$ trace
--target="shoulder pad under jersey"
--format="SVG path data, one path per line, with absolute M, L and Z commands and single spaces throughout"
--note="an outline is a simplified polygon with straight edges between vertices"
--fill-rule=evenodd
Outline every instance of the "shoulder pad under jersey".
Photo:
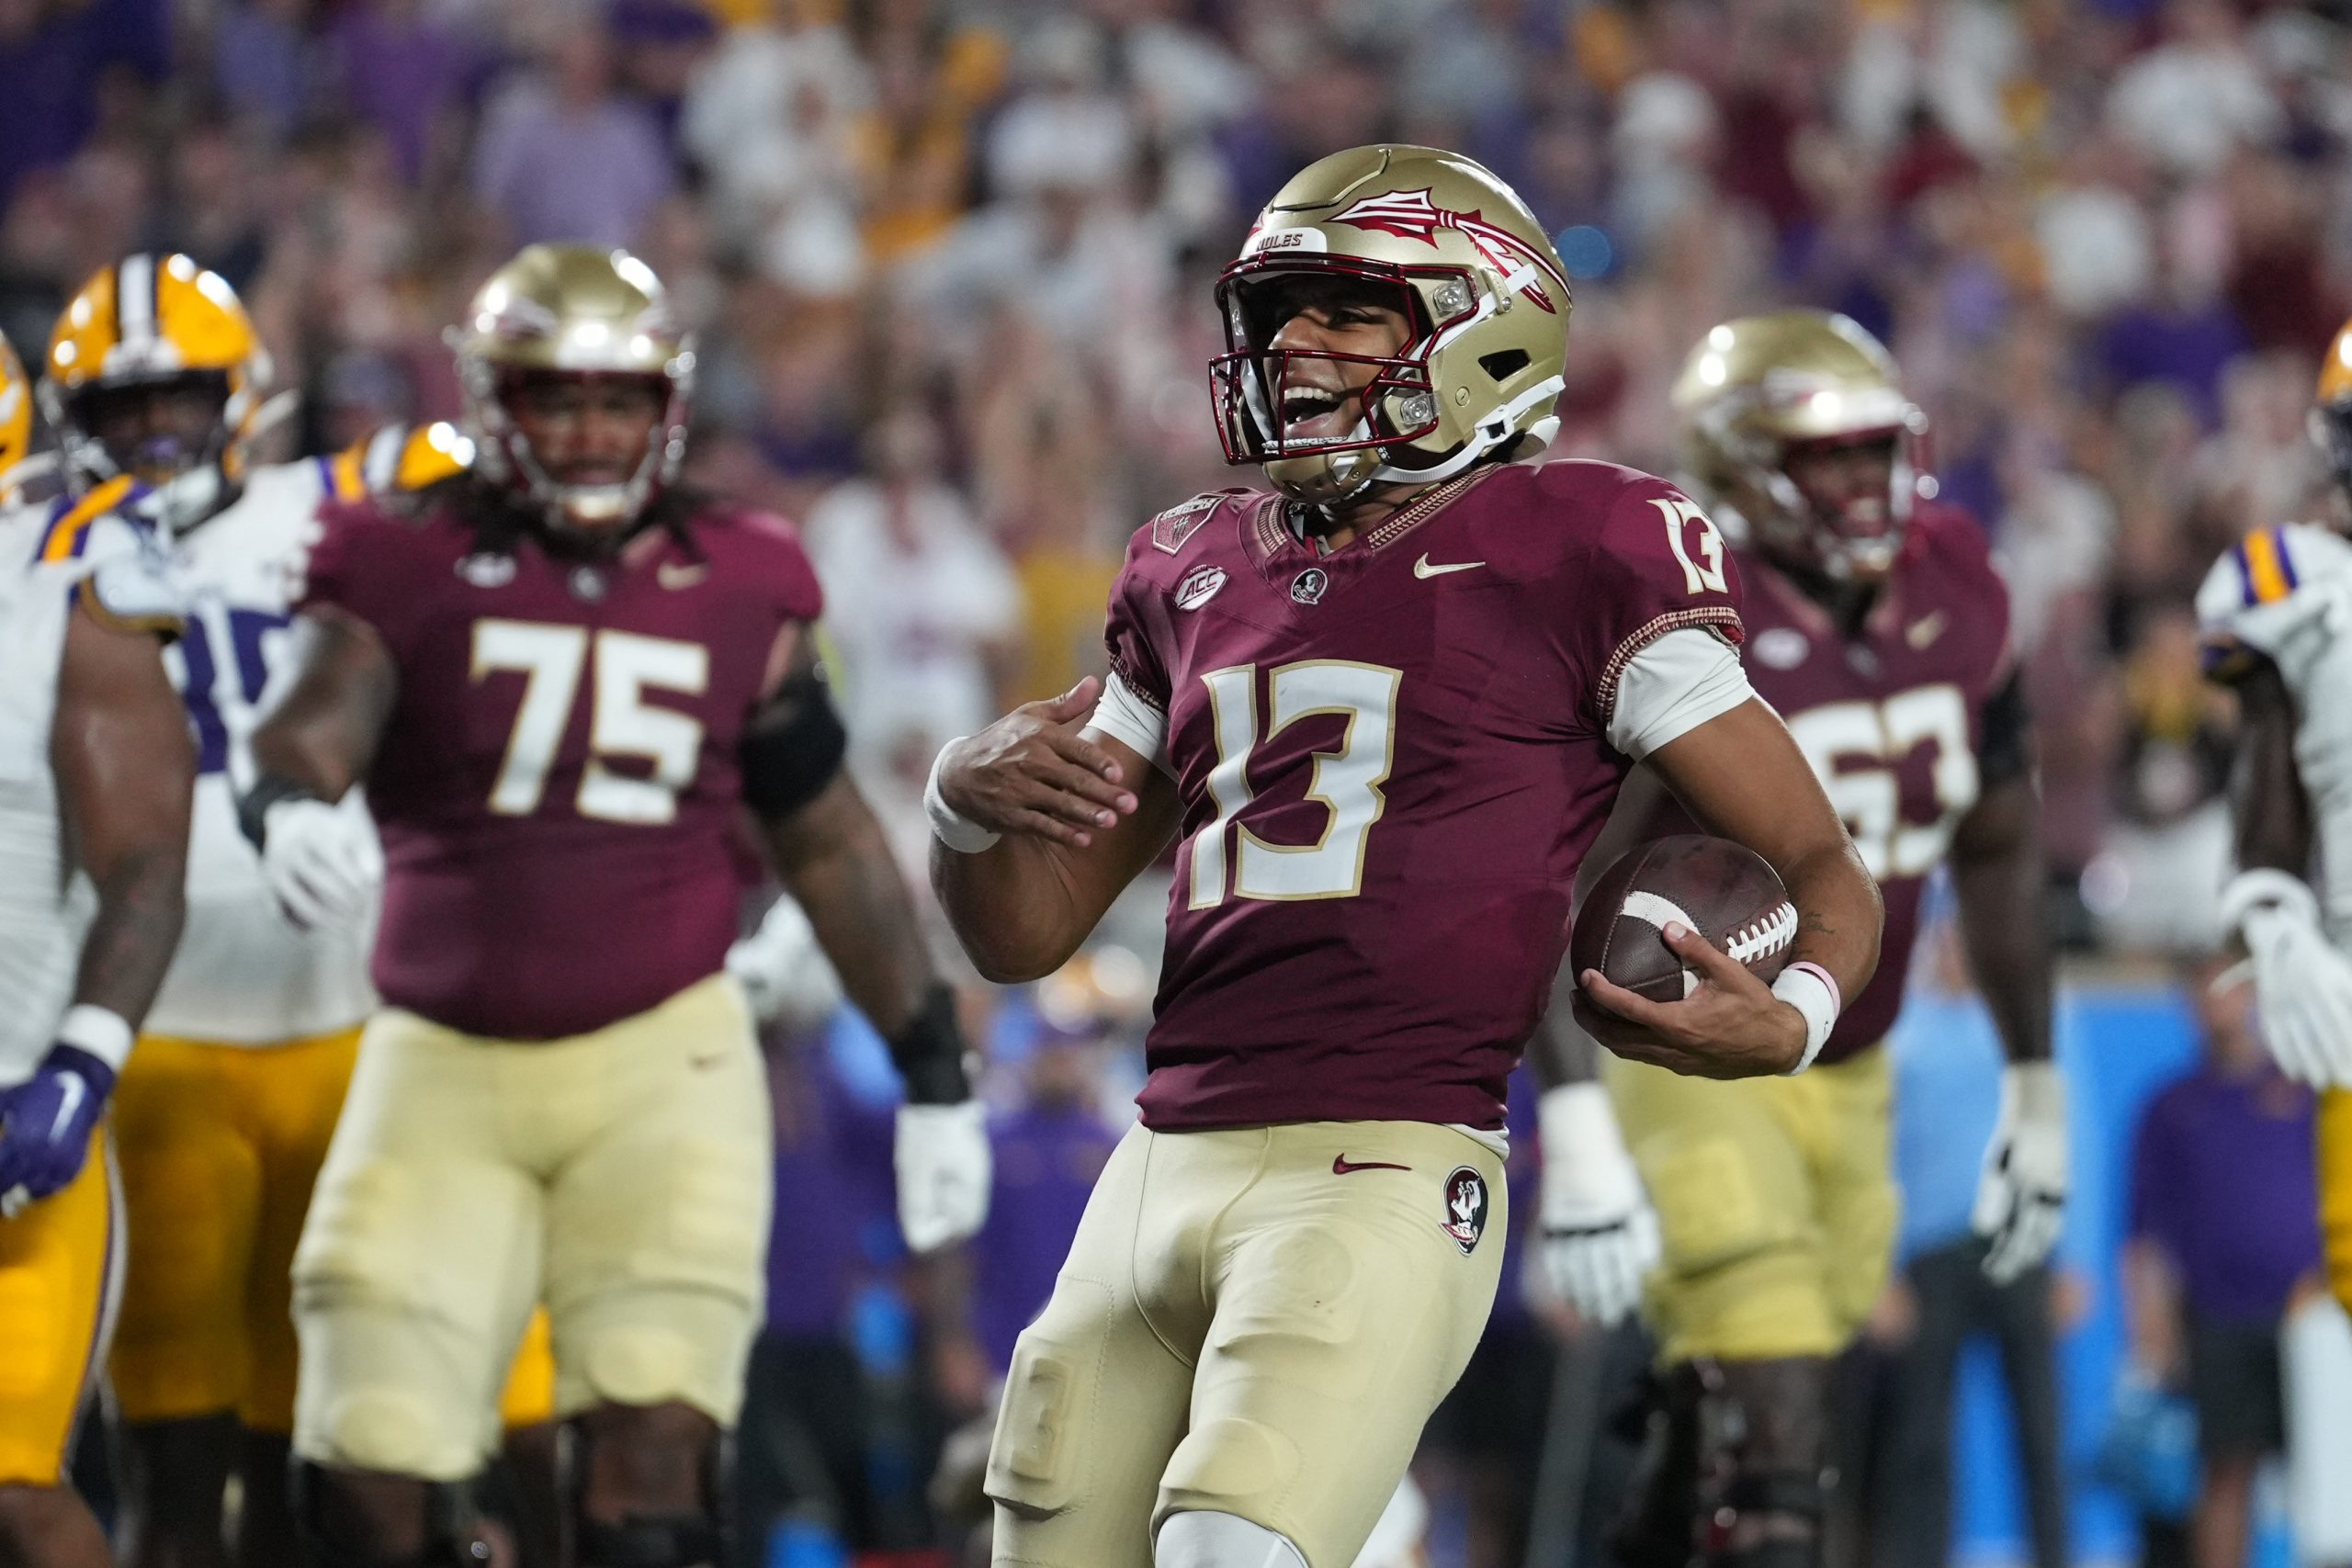
M 2352 604 L 2352 543 L 2329 528 L 2307 524 L 2287 524 L 2256 530 L 2218 558 L 2198 591 L 2196 604 L 2208 672 L 2224 682 L 2242 675 L 2257 657 L 2280 661 L 2301 637 L 2331 637 Z

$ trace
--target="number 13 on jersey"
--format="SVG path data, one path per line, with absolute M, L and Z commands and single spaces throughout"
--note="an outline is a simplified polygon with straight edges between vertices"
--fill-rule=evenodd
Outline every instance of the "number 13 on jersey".
M 1385 805 L 1382 788 L 1393 769 L 1399 670 L 1346 660 L 1312 660 L 1275 667 L 1266 677 L 1269 712 L 1261 731 L 1259 716 L 1260 670 L 1255 665 L 1238 665 L 1204 674 L 1218 758 L 1206 781 L 1217 815 L 1192 839 L 1189 905 L 1195 909 L 1216 907 L 1228 897 L 1274 901 L 1350 897 L 1361 893 L 1368 839 Z M 1250 762 L 1279 763 L 1284 733 L 1295 721 L 1318 714 L 1338 715 L 1346 722 L 1338 750 L 1314 752 L 1306 795 L 1329 814 L 1320 836 L 1311 844 L 1285 845 L 1267 841 L 1247 821 L 1257 803 L 1249 776 Z

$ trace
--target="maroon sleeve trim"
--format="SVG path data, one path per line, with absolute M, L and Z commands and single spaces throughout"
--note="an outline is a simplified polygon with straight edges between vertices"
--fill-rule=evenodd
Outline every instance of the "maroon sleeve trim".
M 1653 618 L 1622 640 L 1604 666 L 1596 697 L 1596 711 L 1604 733 L 1613 716 L 1620 680 L 1626 667 L 1647 646 L 1672 630 L 1702 626 L 1713 627 L 1736 647 L 1744 640 L 1744 625 L 1736 609 L 1727 604 L 1713 604 L 1669 612 Z
M 1112 671 L 1135 696 L 1165 717 L 1167 713 L 1166 701 L 1136 675 L 1115 650 L 1110 650 L 1106 656 Z

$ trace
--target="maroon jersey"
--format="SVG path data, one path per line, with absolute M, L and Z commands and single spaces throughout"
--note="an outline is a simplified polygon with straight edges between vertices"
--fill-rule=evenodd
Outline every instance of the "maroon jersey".
M 1948 505 L 1922 503 L 1913 516 L 1905 546 L 1856 637 L 1846 638 L 1823 609 L 1761 558 L 1740 551 L 1749 636 L 1745 661 L 1752 686 L 1781 714 L 1823 784 L 1882 891 L 1886 918 L 1873 980 L 1847 1007 L 1819 1059 L 1835 1062 L 1883 1041 L 1900 1009 L 1926 881 L 1942 859 L 1958 819 L 1977 798 L 1984 705 L 2007 673 L 2008 594 L 1990 561 L 1984 532 L 1966 513 Z M 1670 802 L 1649 826 L 1649 835 L 1692 830 Z
M 371 623 L 398 664 L 398 696 L 366 784 L 389 868 L 372 975 L 385 1000 L 452 1028 L 503 1039 L 547 1039 L 584 1032 L 639 1012 L 719 969 L 737 928 L 739 872 L 730 841 L 741 797 L 737 743 L 791 629 L 819 615 L 819 584 L 789 525 L 763 515 L 713 508 L 680 529 L 647 528 L 611 564 L 585 565 L 552 555 L 527 534 L 498 550 L 481 547 L 475 527 L 446 504 L 416 517 L 371 501 L 325 509 L 302 603 L 334 604 Z
M 1123 682 L 1167 716 L 1167 755 L 1183 806 L 1163 971 L 1140 1102 L 1147 1125 L 1166 1130 L 1310 1120 L 1396 1119 L 1499 1128 L 1507 1074 L 1539 1018 L 1563 948 L 1570 886 L 1630 764 L 1606 739 L 1620 673 L 1638 650 L 1671 628 L 1702 626 L 1738 637 L 1737 594 L 1712 526 L 1664 480 L 1609 464 L 1567 461 L 1484 468 L 1432 490 L 1348 547 L 1327 555 L 1291 530 L 1278 498 L 1227 491 L 1172 508 L 1136 535 L 1112 600 L 1107 640 Z

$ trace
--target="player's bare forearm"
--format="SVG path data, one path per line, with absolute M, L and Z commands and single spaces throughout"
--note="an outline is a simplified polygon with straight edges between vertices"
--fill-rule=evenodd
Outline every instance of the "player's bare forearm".
M 824 952 L 841 978 L 843 991 L 885 1038 L 895 1038 L 913 1021 L 936 980 L 909 889 L 879 824 L 845 772 L 805 805 L 762 826 L 779 877 L 805 911 Z
M 186 861 L 196 761 L 193 740 L 152 635 L 108 629 L 88 615 L 76 615 L 69 626 L 51 750 L 75 857 L 96 890 L 97 908 L 83 946 L 74 1000 L 105 1009 L 135 1025 L 143 1018 L 167 970 L 184 919 Z
M 322 604 L 305 610 L 294 622 L 291 655 L 296 674 L 254 733 L 251 747 L 258 773 L 334 802 L 367 774 L 398 694 L 397 666 L 378 632 L 365 621 L 339 608 Z
M 1054 972 L 1075 953 L 1121 891 L 1159 855 L 1175 829 L 1182 806 L 1174 784 L 1126 744 L 1082 726 L 1100 687 L 1091 679 L 1053 703 L 1032 703 L 951 747 L 940 762 L 942 796 L 965 818 L 1002 836 L 988 849 L 966 854 L 933 841 L 932 882 L 961 944 L 983 976 L 1001 985 L 1035 979 Z
M 2278 668 L 2266 660 L 2236 684 L 2242 709 L 2242 724 L 2232 784 L 2232 799 L 2237 863 L 2243 869 L 2275 868 L 2300 878 L 2307 874 L 2312 842 L 2311 809 L 2293 755 L 2296 720 L 2292 698 Z
M 2030 775 L 2021 773 L 1991 786 L 1958 824 L 1949 858 L 1962 934 L 1972 968 L 2011 1061 L 2044 1061 L 2051 1056 L 2052 965 L 2043 897 L 2045 878 L 2038 793 Z
M 1799 915 L 1799 929 L 1790 959 L 1817 964 L 1834 976 L 1846 998 L 1857 998 L 1875 970 L 1883 921 L 1880 894 L 1813 771 L 1778 716 L 1761 701 L 1752 700 L 1668 743 L 1649 759 L 1649 764 L 1702 829 L 1752 849 L 1776 869 Z

